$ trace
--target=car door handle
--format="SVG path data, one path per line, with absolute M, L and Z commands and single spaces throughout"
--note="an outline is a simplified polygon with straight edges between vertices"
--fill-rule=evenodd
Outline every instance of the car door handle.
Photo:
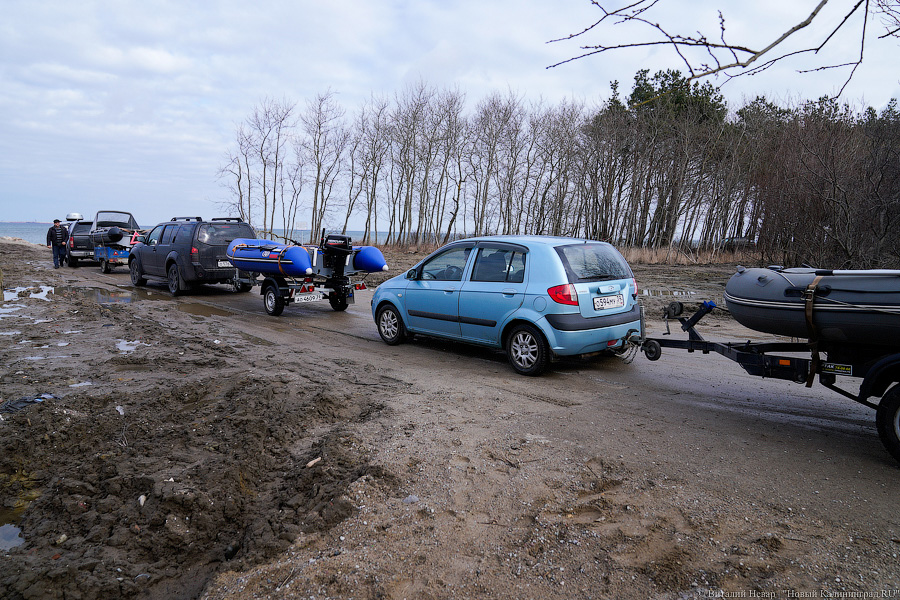
M 445 288 L 444 291 L 447 294 L 451 294 L 456 291 L 456 288 Z
M 515 289 L 509 289 L 509 288 L 501 291 L 502 294 L 507 297 L 512 297 L 514 296 L 519 292 Z

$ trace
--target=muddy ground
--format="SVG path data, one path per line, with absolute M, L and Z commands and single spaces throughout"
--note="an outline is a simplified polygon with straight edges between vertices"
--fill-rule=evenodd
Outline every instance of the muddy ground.
M 0 524 L 20 529 L 24 543 L 0 552 L 0 599 L 478 598 L 605 598 L 796 597 L 800 594 L 900 596 L 900 520 L 896 506 L 899 470 L 874 437 L 862 409 L 820 404 L 834 425 L 756 422 L 746 414 L 709 412 L 710 397 L 749 403 L 751 394 L 773 394 L 765 384 L 715 373 L 724 363 L 704 362 L 709 392 L 661 361 L 656 369 L 616 356 L 564 362 L 540 379 L 518 378 L 496 353 L 427 339 L 391 348 L 378 341 L 365 295 L 345 314 L 318 307 L 288 308 L 279 319 L 264 315 L 258 296 L 214 288 L 191 298 L 171 299 L 160 284 L 134 290 L 123 267 L 108 276 L 91 266 L 53 270 L 48 249 L 3 238 L 0 253 L 5 299 L 0 310 L 0 402 L 49 394 L 43 401 L 0 415 Z M 634 266 L 650 315 L 675 298 L 694 304 L 720 297 L 733 265 Z M 419 260 L 420 253 L 390 253 L 392 275 Z M 729 335 L 737 331 L 727 315 L 714 313 L 708 326 Z

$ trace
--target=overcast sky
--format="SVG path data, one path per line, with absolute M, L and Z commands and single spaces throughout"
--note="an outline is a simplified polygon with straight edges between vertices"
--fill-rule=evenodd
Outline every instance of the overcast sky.
M 0 195 L 3 221 L 49 221 L 76 210 L 90 217 L 98 209 L 129 210 L 145 226 L 176 216 L 222 216 L 217 204 L 228 196 L 215 177 L 226 151 L 233 146 L 236 124 L 245 119 L 264 96 L 301 103 L 330 89 L 350 114 L 372 93 L 392 94 L 420 80 L 435 86 L 454 86 L 467 94 L 470 104 L 496 90 L 554 103 L 570 97 L 594 105 L 609 97 L 609 81 L 618 80 L 627 95 L 637 69 L 682 68 L 670 51 L 640 50 L 588 58 L 551 69 L 545 67 L 578 54 L 579 42 L 546 43 L 582 29 L 599 16 L 589 0 L 374 0 L 137 1 L 3 0 L 0 21 Z M 659 17 L 686 23 L 682 31 L 717 35 L 718 7 L 722 7 L 732 39 L 762 46 L 808 15 L 818 0 L 759 0 L 739 4 L 725 0 L 664 0 L 670 12 Z M 846 70 L 800 75 L 796 71 L 823 63 L 803 60 L 767 70 L 763 75 L 730 81 L 722 90 L 732 107 L 761 93 L 782 104 L 836 93 L 846 78 Z M 863 65 L 841 98 L 851 103 L 882 108 L 890 98 L 900 96 L 897 38 L 877 41 L 873 34 Z M 830 41 L 821 61 L 842 62 L 858 53 L 858 39 L 846 34 Z M 839 22 L 848 0 L 831 0 L 817 31 Z M 603 30 L 606 41 L 634 35 L 621 27 Z M 593 33 L 582 43 L 598 43 L 600 38 Z

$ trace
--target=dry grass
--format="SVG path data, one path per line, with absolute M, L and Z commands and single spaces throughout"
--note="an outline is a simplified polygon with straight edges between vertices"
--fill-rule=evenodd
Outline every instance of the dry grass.
M 748 251 L 697 250 L 684 250 L 672 247 L 655 249 L 650 248 L 630 247 L 632 248 L 618 248 L 628 262 L 632 264 L 652 264 L 685 265 L 712 264 L 732 263 L 750 265 L 761 264 L 761 257 L 758 252 Z
M 711 250 L 685 250 L 673 247 L 655 249 L 638 247 L 617 248 L 630 264 L 700 265 L 705 264 L 743 264 L 749 266 L 762 265 L 761 255 L 757 252 L 746 250 L 733 251 Z M 385 254 L 389 251 L 395 253 L 423 256 L 435 251 L 443 245 L 437 243 L 422 243 L 418 244 L 403 244 L 377 245 Z

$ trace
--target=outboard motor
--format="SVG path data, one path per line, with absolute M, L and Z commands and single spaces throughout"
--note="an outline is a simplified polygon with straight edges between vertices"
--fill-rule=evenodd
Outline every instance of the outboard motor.
M 347 257 L 353 252 L 350 236 L 335 234 L 330 234 L 326 236 L 324 234 L 320 243 L 320 247 L 323 257 L 323 266 L 332 270 L 332 279 L 350 282 L 344 275 L 345 267 L 347 263 Z
M 331 269 L 331 276 L 326 278 L 326 286 L 334 290 L 328 294 L 330 304 L 334 310 L 345 310 L 353 294 L 349 277 L 345 275 L 345 269 L 353 250 L 350 237 L 338 234 L 330 234 L 325 236 L 324 229 L 319 248 L 323 257 L 323 267 Z

